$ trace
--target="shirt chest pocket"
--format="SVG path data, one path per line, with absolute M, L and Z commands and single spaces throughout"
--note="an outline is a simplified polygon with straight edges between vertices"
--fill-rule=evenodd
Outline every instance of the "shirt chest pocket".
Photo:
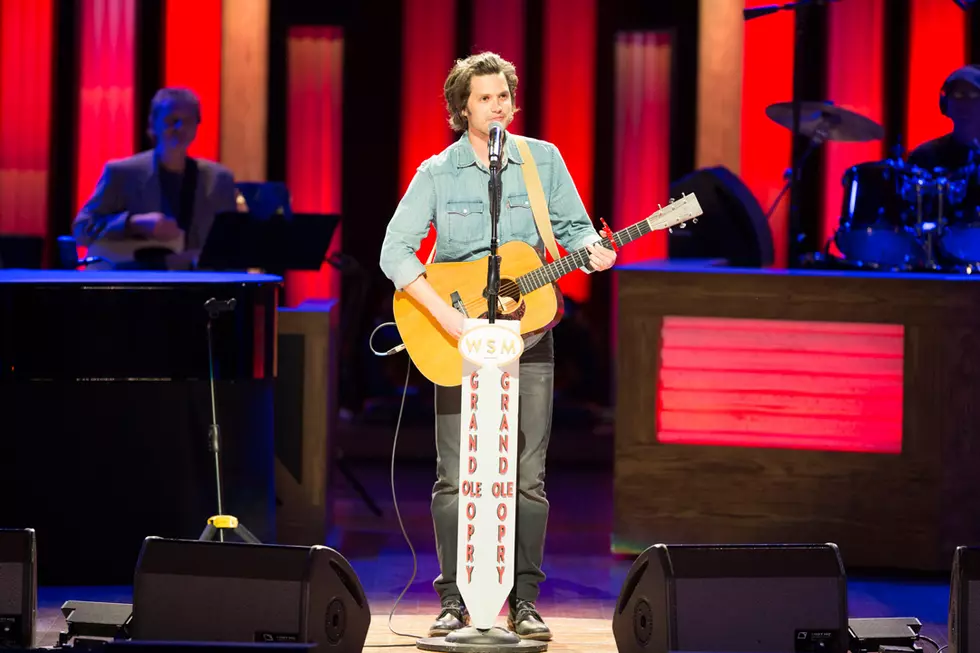
M 473 243 L 478 241 L 486 240 L 489 247 L 489 214 L 487 208 L 482 200 L 456 200 L 447 202 L 445 216 L 448 238 L 451 243 Z
M 537 230 L 528 195 L 524 194 L 512 194 L 507 196 L 504 213 L 502 220 L 508 234 L 517 239 L 526 240 L 537 235 Z

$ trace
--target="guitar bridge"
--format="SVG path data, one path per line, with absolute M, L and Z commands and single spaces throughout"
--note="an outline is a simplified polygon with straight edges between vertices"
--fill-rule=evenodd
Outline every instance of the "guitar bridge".
M 466 317 L 469 317 L 464 304 L 458 292 L 454 291 L 451 295 L 452 306 Z

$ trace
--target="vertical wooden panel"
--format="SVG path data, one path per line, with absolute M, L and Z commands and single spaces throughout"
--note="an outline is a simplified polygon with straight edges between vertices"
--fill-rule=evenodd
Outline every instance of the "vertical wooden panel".
M 597 15 L 597 0 L 544 0 L 543 11 L 544 35 L 542 69 L 542 138 L 553 143 L 559 148 L 587 211 L 591 214 L 593 207 L 595 132 L 596 21 Z M 590 279 L 580 269 L 562 278 L 559 283 L 562 292 L 572 299 L 581 302 L 588 300 L 590 293 Z
M 938 111 L 939 94 L 943 81 L 953 70 L 965 64 L 967 55 L 966 32 L 967 28 L 966 13 L 952 1 L 942 2 L 935 0 L 911 0 L 910 11 L 909 73 L 907 103 L 907 146 L 910 151 L 925 141 L 947 133 L 952 127 L 952 123 Z
M 231 169 L 238 181 L 262 181 L 266 180 L 267 154 L 268 78 L 269 0 L 222 0 L 221 69 L 221 97 L 225 99 L 221 104 L 220 150 L 222 163 Z
M 190 155 L 214 160 L 218 159 L 220 152 L 219 138 L 221 82 L 222 0 L 165 0 L 164 82 L 165 86 L 184 86 L 194 91 L 200 97 L 202 118 L 197 137 L 189 151 Z
M 829 7 L 829 32 L 827 97 L 839 105 L 857 112 L 882 124 L 884 120 L 884 0 L 851 0 L 845 3 L 834 4 Z M 833 235 L 839 223 L 843 194 L 841 180 L 846 169 L 856 163 L 881 159 L 886 155 L 884 141 L 856 143 L 830 141 L 825 144 L 824 214 L 819 244 L 821 248 Z
M 293 208 L 295 212 L 329 214 L 341 212 L 342 97 L 344 36 L 342 29 L 337 27 L 295 27 L 290 29 L 287 42 L 288 61 L 286 182 L 290 190 Z M 340 291 L 340 279 L 329 264 L 324 264 L 319 272 L 288 272 L 285 289 L 287 306 L 297 306 L 307 299 L 337 297 Z M 341 238 L 339 233 L 334 233 L 331 252 L 338 251 Z
M 1 0 L 0 5 L 0 233 L 36 236 L 45 236 L 47 232 L 49 153 L 51 137 L 51 112 L 53 20 L 53 0 Z
M 519 79 L 517 103 L 521 109 L 508 127 L 508 131 L 518 134 L 523 133 L 524 125 L 523 113 L 526 109 L 521 100 L 521 89 L 527 89 L 529 81 L 525 64 L 525 0 L 473 0 L 472 39 L 472 52 L 493 51 L 515 65 Z M 507 29 L 501 29 L 500 25 L 506 25 Z
M 134 143 L 135 17 L 136 13 L 135 0 L 87 0 L 80 3 L 80 101 L 78 118 L 76 212 L 91 194 L 103 167 L 109 159 L 131 155 L 134 151 Z
M 401 102 L 398 108 L 401 130 L 400 150 L 401 154 L 399 194 L 404 194 L 420 163 L 449 145 L 455 137 L 449 125 L 443 93 L 445 79 L 453 65 L 456 33 L 456 13 L 455 0 L 403 0 L 402 83 Z M 434 227 L 420 245 L 417 255 L 423 262 L 427 259 L 435 242 Z
M 699 14 L 697 133 L 696 168 L 724 166 L 737 175 L 741 166 L 741 130 L 743 51 L 744 29 L 742 15 L 744 0 L 700 0 Z

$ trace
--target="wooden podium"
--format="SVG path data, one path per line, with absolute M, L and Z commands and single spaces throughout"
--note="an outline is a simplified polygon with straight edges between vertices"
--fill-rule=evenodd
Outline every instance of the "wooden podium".
M 307 302 L 295 308 L 279 308 L 278 316 L 277 382 L 275 404 L 275 488 L 277 500 L 276 527 L 278 543 L 308 546 L 324 544 L 333 522 L 332 502 L 328 492 L 336 429 L 337 401 L 337 361 L 339 317 L 339 301 L 331 299 Z

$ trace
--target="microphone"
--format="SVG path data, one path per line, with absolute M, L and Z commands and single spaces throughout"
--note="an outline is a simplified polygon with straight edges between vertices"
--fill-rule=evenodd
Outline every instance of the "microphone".
M 490 123 L 489 130 L 488 148 L 489 152 L 489 159 L 491 167 L 499 167 L 504 137 L 504 129 L 502 125 L 499 121 L 494 121 Z
M 743 9 L 743 16 L 744 20 L 750 20 L 771 14 L 779 12 L 783 7 L 779 5 L 767 5 L 749 9 Z
M 233 298 L 225 300 L 218 300 L 215 298 L 210 298 L 205 302 L 204 307 L 213 317 L 220 313 L 233 311 L 237 304 L 237 300 Z

